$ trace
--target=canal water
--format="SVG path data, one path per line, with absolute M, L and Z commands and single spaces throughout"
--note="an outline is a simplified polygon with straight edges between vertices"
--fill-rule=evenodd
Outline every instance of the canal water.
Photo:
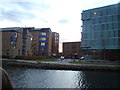
M 119 84 L 120 77 L 119 79 L 120 73 L 112 72 L 103 72 L 85 71 L 79 71 L 61 70 L 52 70 L 34 69 L 28 68 L 10 67 L 11 66 L 4 68 L 7 72 L 11 80 L 14 85 L 15 88 L 118 88 L 118 87 L 120 88 Z

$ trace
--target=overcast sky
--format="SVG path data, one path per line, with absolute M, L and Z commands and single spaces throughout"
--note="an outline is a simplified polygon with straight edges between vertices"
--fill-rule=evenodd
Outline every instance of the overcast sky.
M 28 27 L 43 28 L 50 27 L 53 32 L 58 32 L 60 35 L 60 52 L 61 50 L 62 52 L 61 47 L 62 42 L 69 42 L 76 41 L 80 41 L 81 37 L 81 29 L 82 31 L 81 24 L 82 26 L 81 15 L 82 11 L 85 10 L 94 8 L 108 5 L 115 4 L 119 2 L 119 0 L 0 0 L 0 28 L 9 27 Z

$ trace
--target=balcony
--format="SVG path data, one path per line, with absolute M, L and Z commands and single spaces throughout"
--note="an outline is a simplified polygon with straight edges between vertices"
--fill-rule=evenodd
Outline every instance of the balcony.
M 16 41 L 18 39 L 14 37 L 10 37 L 11 42 L 12 41 Z
M 26 50 L 26 46 L 24 45 L 22 46 L 22 50 L 26 51 L 24 50 Z
M 39 48 L 47 48 L 49 46 L 43 46 L 39 45 Z
M 49 37 L 45 35 L 40 35 L 39 38 L 44 38 L 42 37 L 47 38 Z
M 22 42 L 26 42 L 26 40 L 28 39 L 24 38 L 23 37 Z
M 44 40 L 39 40 L 39 43 L 48 43 L 48 41 Z

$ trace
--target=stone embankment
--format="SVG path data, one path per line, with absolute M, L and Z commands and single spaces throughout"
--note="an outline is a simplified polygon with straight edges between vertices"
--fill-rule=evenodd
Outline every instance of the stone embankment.
M 7 65 L 8 66 L 23 67 L 34 68 L 47 69 L 62 70 L 80 70 L 78 71 L 82 70 L 86 70 L 99 71 L 115 71 L 120 72 L 120 66 L 110 65 L 103 65 L 89 64 L 77 64 L 63 63 L 51 62 L 47 62 L 33 61 L 18 60 L 2 60 L 2 66 L 5 67 Z

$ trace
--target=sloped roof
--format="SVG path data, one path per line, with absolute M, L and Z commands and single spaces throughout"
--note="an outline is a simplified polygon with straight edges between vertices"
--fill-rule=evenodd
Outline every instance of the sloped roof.
M 17 31 L 15 32 L 23 33 L 23 31 L 21 27 L 12 27 L 8 28 L 0 28 L 0 31 L 4 32 L 5 31 Z

